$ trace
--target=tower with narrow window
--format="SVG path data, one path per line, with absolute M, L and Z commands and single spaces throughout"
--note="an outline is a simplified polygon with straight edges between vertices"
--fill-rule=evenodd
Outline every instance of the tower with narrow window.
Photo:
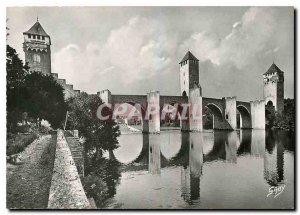
M 282 112 L 284 108 L 284 73 L 276 66 L 274 62 L 273 63 L 267 71 L 263 74 L 264 90 L 264 95 L 265 105 L 269 106 L 273 106 L 275 109 L 275 111 Z
M 30 69 L 30 71 L 36 71 L 41 72 L 44 74 L 50 75 L 51 73 L 51 51 L 50 47 L 51 45 L 51 41 L 50 37 L 45 31 L 37 19 L 37 21 L 28 31 L 24 32 L 23 31 L 24 39 L 23 48 L 25 55 L 25 62 L 28 62 Z
M 190 96 L 190 89 L 192 89 L 196 87 L 200 88 L 199 79 L 199 61 L 189 50 L 179 64 L 180 66 L 180 81 L 181 95 L 184 96 Z

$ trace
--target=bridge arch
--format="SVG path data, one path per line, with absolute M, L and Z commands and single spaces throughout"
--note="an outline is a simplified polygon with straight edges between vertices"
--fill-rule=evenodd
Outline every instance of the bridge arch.
M 141 115 L 141 116 L 145 117 L 144 116 L 146 112 L 146 108 L 139 103 L 133 101 L 127 100 L 129 101 L 124 101 L 121 103 L 116 103 L 113 105 L 120 104 L 127 104 L 131 106 L 137 110 Z M 136 108 L 136 107 L 140 107 L 141 108 Z
M 250 112 L 247 107 L 246 107 L 243 105 L 237 105 L 237 109 L 240 114 L 240 128 L 251 128 L 251 116 Z
M 271 96 L 267 96 L 269 97 L 265 98 L 265 105 L 268 105 L 268 102 L 270 105 L 270 101 L 271 102 L 273 106 L 274 106 L 276 102 L 275 103 L 275 98 Z
M 175 108 L 176 111 L 175 118 L 171 120 L 174 121 L 175 127 L 181 127 L 182 129 L 182 121 L 181 117 L 182 109 L 183 109 L 181 105 L 182 104 L 178 104 L 180 103 L 173 101 L 175 102 L 170 102 L 163 105 L 165 106 L 162 106 L 160 111 L 161 119 L 160 118 L 161 122 L 166 121 L 167 116 L 168 117 L 170 117 L 167 113 L 171 113 L 173 116 L 173 113 L 169 112 L 165 112 L 164 109 L 166 107 L 170 107 Z M 164 118 L 163 120 L 163 115 L 165 115 Z M 177 104 L 177 108 L 176 106 Z M 164 111 L 165 113 L 163 113 Z
M 122 103 L 118 102 L 114 103 L 112 109 L 113 107 L 113 115 L 118 122 L 119 117 L 118 116 L 120 112 L 123 112 L 120 110 L 118 111 L 119 108 L 118 105 L 121 105 L 121 109 L 122 107 L 123 109 L 125 104 L 127 111 L 126 110 L 122 110 L 127 112 L 123 113 L 126 119 L 125 123 L 131 124 L 134 123 L 135 125 L 139 125 L 142 127 L 139 129 L 143 130 L 143 127 L 147 125 L 146 124 L 143 119 L 144 119 L 146 112 L 146 108 L 139 103 L 129 100 L 125 101 L 122 101 Z M 133 113 L 134 110 L 137 114 L 133 114 L 135 115 L 131 118 L 129 118 L 129 115 Z M 122 118 L 121 121 L 123 121 Z M 139 123 L 140 121 L 140 125 Z
M 221 108 L 217 105 L 213 103 L 208 103 L 204 106 L 210 109 L 212 111 L 213 115 L 213 129 L 219 129 L 220 127 L 220 125 L 223 121 L 223 114 Z
M 206 107 L 208 107 L 213 113 L 215 115 L 221 118 L 222 118 L 223 115 L 222 112 L 221 108 L 217 106 L 218 105 L 212 103 L 208 103 L 207 105 L 206 103 Z

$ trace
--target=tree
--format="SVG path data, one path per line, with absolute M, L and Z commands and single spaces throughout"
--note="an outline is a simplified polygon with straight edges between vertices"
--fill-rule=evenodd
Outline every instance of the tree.
M 11 131 L 15 126 L 16 128 L 16 123 L 21 119 L 22 115 L 22 110 L 20 107 L 20 100 L 19 100 L 22 90 L 22 88 L 24 88 L 25 77 L 28 73 L 29 68 L 27 64 L 24 65 L 22 61 L 17 54 L 15 49 L 14 49 L 8 45 L 7 44 L 6 51 L 6 70 L 7 74 L 6 78 L 7 82 L 6 90 L 7 96 L 7 127 L 8 131 Z
M 22 101 L 20 105 L 22 110 L 28 112 L 28 114 L 39 122 L 43 119 L 47 120 L 51 125 L 54 128 L 62 127 L 62 124 L 64 120 L 67 109 L 67 105 L 64 100 L 64 89 L 53 77 L 49 75 L 45 75 L 39 72 L 33 72 L 26 75 L 24 85 L 20 99 Z
M 71 129 L 75 129 L 79 130 L 80 135 L 85 138 L 85 151 L 88 153 L 95 152 L 93 155 L 94 159 L 101 157 L 104 151 L 113 150 L 119 147 L 117 138 L 120 134 L 119 126 L 112 120 L 102 120 L 98 119 L 97 114 L 98 107 L 103 104 L 99 96 L 95 95 L 89 95 L 83 92 L 78 95 L 69 99 L 68 104 L 69 115 L 67 127 Z
M 7 85 L 7 127 L 8 131 L 13 131 L 17 123 L 22 120 L 22 116 L 27 115 L 23 113 L 27 112 L 29 116 L 37 120 L 45 119 L 55 128 L 59 127 L 64 119 L 67 107 L 67 106 L 64 100 L 64 90 L 62 86 L 56 82 L 56 81 L 52 76 L 44 75 L 38 72 L 29 72 L 29 67 L 27 63 L 24 65 L 22 61 L 18 56 L 15 49 L 7 45 L 6 55 Z
M 295 108 L 294 99 L 285 99 L 284 102 L 284 109 L 282 113 L 275 113 L 274 119 L 273 122 L 274 123 L 273 127 L 286 130 L 290 130 L 289 131 L 294 133 L 295 131 Z

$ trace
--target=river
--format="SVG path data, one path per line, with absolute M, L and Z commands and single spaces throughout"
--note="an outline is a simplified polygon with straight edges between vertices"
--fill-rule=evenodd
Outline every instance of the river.
M 120 147 L 109 154 L 110 159 L 117 160 L 120 165 L 117 169 L 119 175 L 109 184 L 114 187 L 109 189 L 110 197 L 105 208 L 124 209 L 268 209 L 285 208 L 290 209 L 294 207 L 294 137 L 283 131 L 246 130 L 230 131 L 206 131 L 199 133 L 183 133 L 177 130 L 164 131 L 159 134 L 144 134 L 140 133 L 122 134 L 119 138 Z M 116 171 L 115 167 L 110 171 Z M 108 174 L 116 174 L 112 172 Z

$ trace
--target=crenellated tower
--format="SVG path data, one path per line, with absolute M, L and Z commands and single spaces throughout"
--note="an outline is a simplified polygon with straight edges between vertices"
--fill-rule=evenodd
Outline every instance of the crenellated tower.
M 264 90 L 264 97 L 265 105 L 270 106 L 274 106 L 275 110 L 281 113 L 283 111 L 284 107 L 284 73 L 273 63 L 267 71 L 263 74 Z
M 40 72 L 46 75 L 50 75 L 64 88 L 65 98 L 69 98 L 81 92 L 74 89 L 72 84 L 67 84 L 65 79 L 60 79 L 57 73 L 51 73 L 51 40 L 49 35 L 45 31 L 37 19 L 36 23 L 27 31 L 23 32 L 24 38 L 23 46 L 23 50 L 25 54 L 25 62 L 28 62 L 30 69 L 28 70 L 33 71 Z
M 25 61 L 29 63 L 30 71 L 36 71 L 41 72 L 44 74 L 50 75 L 51 73 L 51 51 L 50 47 L 51 45 L 51 41 L 50 37 L 45 31 L 37 19 L 36 23 L 27 31 L 23 32 L 24 38 L 23 48 L 25 55 Z

